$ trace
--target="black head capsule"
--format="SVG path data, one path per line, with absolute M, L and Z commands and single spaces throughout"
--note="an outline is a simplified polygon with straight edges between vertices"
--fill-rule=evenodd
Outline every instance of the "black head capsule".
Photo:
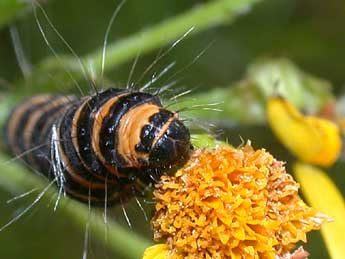
M 165 109 L 159 104 L 155 103 L 145 102 L 133 108 L 124 115 L 119 124 L 118 137 L 119 141 L 118 152 L 127 162 L 135 168 L 141 169 L 144 171 L 147 169 L 154 172 L 159 175 L 167 172 L 183 165 L 189 159 L 192 148 L 190 141 L 190 134 L 188 129 L 179 118 L 177 113 Z
M 162 166 L 168 168 L 176 167 L 183 165 L 189 159 L 192 147 L 190 141 L 190 134 L 188 129 L 178 118 L 177 114 L 176 113 L 166 122 L 162 128 L 162 130 L 155 139 L 150 151 L 149 160 L 150 165 L 158 167 Z

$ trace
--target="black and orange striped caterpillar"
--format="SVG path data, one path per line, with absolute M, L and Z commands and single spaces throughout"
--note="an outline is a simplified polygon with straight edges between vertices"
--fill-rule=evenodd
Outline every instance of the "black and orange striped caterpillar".
M 155 182 L 161 174 L 176 170 L 187 161 L 192 149 L 189 130 L 180 119 L 177 113 L 164 108 L 159 98 L 152 94 L 126 89 L 117 89 L 111 88 L 91 96 L 80 98 L 72 96 L 64 96 L 40 95 L 32 97 L 15 107 L 9 115 L 5 128 L 5 143 L 9 151 L 14 155 L 20 157 L 29 165 L 57 183 L 61 190 L 77 200 L 94 205 L 111 205 L 126 201 L 134 195 L 142 193 L 149 184 Z

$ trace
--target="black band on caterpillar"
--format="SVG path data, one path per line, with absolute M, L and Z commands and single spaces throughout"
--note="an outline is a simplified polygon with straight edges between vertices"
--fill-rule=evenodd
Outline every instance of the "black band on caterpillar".
M 159 98 L 148 93 L 135 92 L 125 89 L 108 89 L 96 95 L 79 99 L 72 97 L 41 95 L 30 98 L 13 109 L 7 121 L 5 129 L 5 142 L 10 152 L 16 156 L 24 154 L 23 160 L 52 180 L 62 174 L 64 191 L 74 198 L 86 203 L 90 200 L 93 205 L 103 205 L 107 201 L 108 205 L 115 204 L 127 200 L 134 195 L 141 193 L 146 186 L 151 183 L 161 175 L 177 168 L 185 163 L 189 157 L 191 149 L 189 130 L 183 124 L 176 113 L 163 108 Z

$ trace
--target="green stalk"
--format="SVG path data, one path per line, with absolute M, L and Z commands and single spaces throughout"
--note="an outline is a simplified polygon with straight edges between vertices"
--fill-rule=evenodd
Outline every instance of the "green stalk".
M 208 28 L 214 26 L 224 23 L 230 24 L 240 15 L 245 13 L 257 0 L 220 0 L 216 1 L 212 1 L 208 3 L 192 9 L 175 17 L 121 40 L 111 43 L 107 46 L 105 70 L 109 70 L 120 64 L 132 59 L 139 53 L 143 54 L 165 45 L 174 40 L 179 38 L 192 28 L 194 28 L 193 33 L 199 32 Z M 28 87 L 37 91 L 52 91 L 58 89 L 65 88 L 68 84 L 72 89 L 71 80 L 63 68 L 68 69 L 76 80 L 80 80 L 83 76 L 82 69 L 77 59 L 71 56 L 62 56 L 58 59 L 52 55 L 40 63 L 33 72 L 32 76 L 28 81 L 34 87 Z M 91 65 L 94 72 L 98 75 L 101 73 L 102 63 L 102 47 L 92 53 L 80 58 L 87 68 Z M 27 82 L 19 82 L 18 87 L 25 85 Z M 51 75 L 54 75 L 52 79 Z
M 24 10 L 30 3 L 29 1 L 13 0 L 1 0 L 0 3 L 0 29 L 8 24 L 14 19 L 16 15 Z

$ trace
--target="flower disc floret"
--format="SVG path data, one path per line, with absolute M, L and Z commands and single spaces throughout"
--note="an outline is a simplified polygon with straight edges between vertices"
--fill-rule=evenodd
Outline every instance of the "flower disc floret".
M 283 162 L 278 161 L 270 154 L 263 149 L 255 151 L 249 144 L 239 149 L 223 146 L 213 149 L 200 149 L 195 151 L 188 164 L 173 176 L 163 176 L 154 193 L 157 202 L 153 225 L 155 232 L 154 236 L 156 240 L 166 239 L 170 247 L 169 258 L 199 259 L 204 258 L 274 258 L 282 256 L 290 251 L 299 240 L 306 241 L 306 233 L 314 229 L 319 229 L 326 218 L 314 209 L 307 206 L 298 195 L 299 186 L 285 169 Z

